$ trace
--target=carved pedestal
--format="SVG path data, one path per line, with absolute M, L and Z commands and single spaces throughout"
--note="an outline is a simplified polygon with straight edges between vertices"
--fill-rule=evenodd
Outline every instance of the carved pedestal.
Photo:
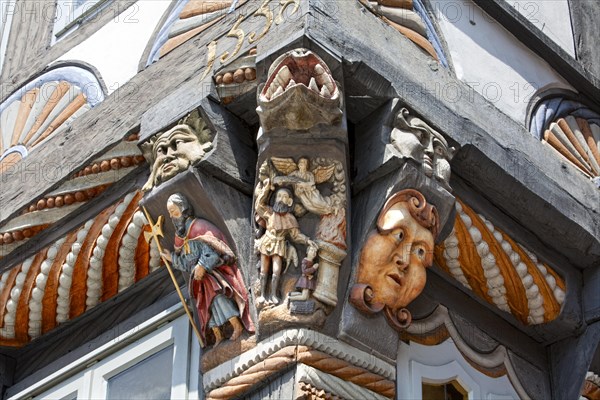
M 324 303 L 333 306 L 337 305 L 337 296 L 339 269 L 343 260 L 347 255 L 346 251 L 342 250 L 337 247 L 323 241 L 319 241 L 319 273 L 317 283 L 317 289 L 314 291 L 313 296 Z

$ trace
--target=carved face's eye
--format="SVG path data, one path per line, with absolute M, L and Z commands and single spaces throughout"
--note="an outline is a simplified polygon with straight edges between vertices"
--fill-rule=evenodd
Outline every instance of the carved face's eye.
M 424 246 L 416 246 L 414 252 L 419 259 L 423 261 L 425 260 L 427 252 Z
M 165 148 L 164 146 L 159 146 L 161 147 L 158 147 L 156 151 L 157 155 L 164 155 L 166 153 Z
M 405 235 L 403 230 L 400 230 L 392 232 L 392 235 L 397 242 L 399 243 L 403 241 Z

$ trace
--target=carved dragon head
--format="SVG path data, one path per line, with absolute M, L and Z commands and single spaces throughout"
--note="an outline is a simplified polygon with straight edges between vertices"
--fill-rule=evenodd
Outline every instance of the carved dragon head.
M 260 118 L 262 128 L 266 131 L 276 127 L 281 127 L 292 130 L 307 130 L 321 123 L 331 125 L 337 123 L 341 118 L 343 113 L 341 109 L 341 93 L 329 69 L 322 59 L 309 50 L 303 49 L 295 49 L 280 56 L 270 67 L 267 81 L 258 94 L 258 105 L 257 112 Z

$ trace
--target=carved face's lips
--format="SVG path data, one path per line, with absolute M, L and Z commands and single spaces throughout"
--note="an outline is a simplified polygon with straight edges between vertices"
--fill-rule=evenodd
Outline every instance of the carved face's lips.
M 286 92 L 296 88 L 304 90 L 309 90 L 315 93 L 323 99 L 332 100 L 338 100 L 339 96 L 339 90 L 326 64 L 318 57 L 313 53 L 307 50 L 298 50 L 285 54 L 275 61 L 269 72 L 269 77 L 263 89 L 260 94 L 260 102 L 267 103 L 280 96 Z
M 396 284 L 401 287 L 403 287 L 405 283 L 405 277 L 402 275 L 398 273 L 391 273 L 386 276 Z

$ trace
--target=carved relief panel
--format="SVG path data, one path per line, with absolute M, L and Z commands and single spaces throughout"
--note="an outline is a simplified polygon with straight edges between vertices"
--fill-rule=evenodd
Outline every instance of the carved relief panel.
M 278 57 L 269 68 L 265 85 L 259 86 L 257 112 L 260 119 L 260 128 L 258 136 L 260 165 L 254 192 L 254 215 L 257 231 L 254 247 L 258 268 L 255 284 L 255 301 L 259 315 L 259 325 L 275 329 L 290 325 L 321 327 L 338 303 L 338 282 L 341 268 L 347 253 L 347 222 L 348 218 L 347 167 L 346 152 L 348 141 L 343 115 L 342 92 L 329 67 L 316 53 L 306 49 L 295 49 Z

